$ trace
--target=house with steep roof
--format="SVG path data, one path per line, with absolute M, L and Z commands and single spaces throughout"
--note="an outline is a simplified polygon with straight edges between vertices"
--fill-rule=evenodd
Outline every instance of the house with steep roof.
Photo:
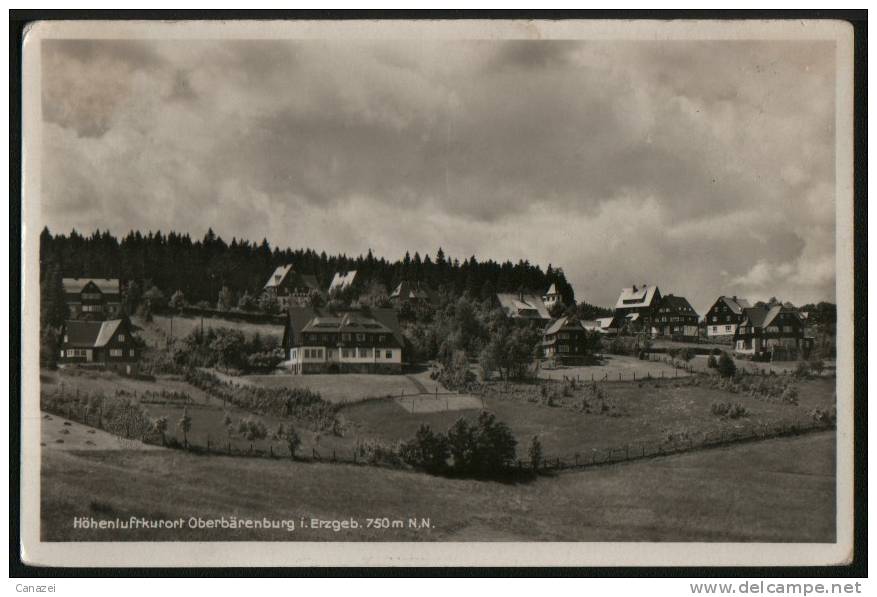
M 697 339 L 699 332 L 698 324 L 699 315 L 684 297 L 666 294 L 660 300 L 655 311 L 652 326 L 655 336 L 663 336 L 681 340 Z
M 281 308 L 285 310 L 294 305 L 301 305 L 306 303 L 309 296 L 313 291 L 323 294 L 316 276 L 312 274 L 299 274 L 290 263 L 276 268 L 263 287 L 263 293 L 277 300 Z
M 345 309 L 316 308 L 306 306 L 289 308 L 282 345 L 288 359 L 286 364 L 294 374 L 327 373 L 401 373 L 404 341 L 395 310 L 390 308 Z
M 589 355 L 589 334 L 593 334 L 593 330 L 588 330 L 583 322 L 574 317 L 564 316 L 550 323 L 543 332 L 543 339 L 541 345 L 543 356 L 567 364 L 581 363 Z
M 616 303 L 614 315 L 617 321 L 625 319 L 630 323 L 635 322 L 644 330 L 651 332 L 652 323 L 658 306 L 661 300 L 661 294 L 659 288 L 655 285 L 644 285 L 639 286 L 633 285 L 627 288 L 623 288 Z
M 515 293 L 496 293 L 496 299 L 500 307 L 509 318 L 513 320 L 534 322 L 540 324 L 544 324 L 552 319 L 545 304 L 541 297 L 532 293 L 521 291 Z
M 328 290 L 329 296 L 333 297 L 351 288 L 356 280 L 357 272 L 356 270 L 335 273 Z
M 131 324 L 127 318 L 102 321 L 80 320 L 66 320 L 61 329 L 59 366 L 78 364 L 102 366 L 130 374 L 136 371 L 136 367 L 140 354 L 139 346 L 133 335 Z
M 706 313 L 704 322 L 707 337 L 715 341 L 733 341 L 737 327 L 744 317 L 744 310 L 751 307 L 748 300 L 736 296 L 720 296 Z
M 122 312 L 121 292 L 119 279 L 83 278 L 63 278 L 62 282 L 69 318 L 74 319 L 84 318 L 96 320 L 101 320 L 111 317 L 118 317 Z
M 416 306 L 433 306 L 437 301 L 434 291 L 425 284 L 420 282 L 414 282 L 403 280 L 394 290 L 389 297 L 390 302 L 397 308 L 406 303 Z
M 797 312 L 779 304 L 772 306 L 761 306 L 744 309 L 743 316 L 734 334 L 734 351 L 737 355 L 758 360 L 794 360 L 799 356 L 808 357 L 814 339 L 805 337 L 804 323 Z

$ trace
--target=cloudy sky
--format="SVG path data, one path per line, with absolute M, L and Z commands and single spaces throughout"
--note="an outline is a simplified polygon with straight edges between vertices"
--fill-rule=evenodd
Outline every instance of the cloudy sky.
M 503 41 L 441 42 L 133 41 L 45 40 L 42 45 L 43 109 L 42 200 L 44 219 L 52 231 L 178 230 L 200 238 L 210 226 L 221 235 L 354 255 L 368 251 L 394 259 L 407 251 L 433 254 L 440 245 L 449 256 L 519 260 L 563 267 L 579 299 L 611 305 L 622 286 L 646 282 L 688 297 L 701 314 L 718 294 L 735 294 L 757 299 L 775 296 L 798 303 L 834 298 L 834 45 L 830 42 L 629 42 Z

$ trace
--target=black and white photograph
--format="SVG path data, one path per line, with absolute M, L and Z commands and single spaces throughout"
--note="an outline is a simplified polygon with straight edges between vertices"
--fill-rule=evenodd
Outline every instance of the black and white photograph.
M 853 397 L 852 33 L 835 21 L 460 21 L 56 22 L 35 23 L 24 40 L 23 198 L 22 558 L 32 564 L 62 566 L 358 566 L 821 565 L 848 563 L 852 551 Z

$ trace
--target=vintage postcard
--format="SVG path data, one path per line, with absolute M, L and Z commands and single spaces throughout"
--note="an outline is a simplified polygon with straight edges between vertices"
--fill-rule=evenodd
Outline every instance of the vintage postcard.
M 34 23 L 23 42 L 23 235 L 22 558 L 30 564 L 53 566 L 417 566 L 818 565 L 849 562 L 853 547 L 853 359 L 852 28 L 834 21 L 392 21 L 112 22 L 55 21 Z

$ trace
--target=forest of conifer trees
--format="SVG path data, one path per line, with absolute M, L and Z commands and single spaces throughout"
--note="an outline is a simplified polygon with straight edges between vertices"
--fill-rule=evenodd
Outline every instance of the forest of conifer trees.
M 123 285 L 136 280 L 142 289 L 156 286 L 168 296 L 179 290 L 191 304 L 201 301 L 215 302 L 221 289 L 226 286 L 239 294 L 246 292 L 257 294 L 276 266 L 291 263 L 298 272 L 315 274 L 323 288 L 327 288 L 335 272 L 357 270 L 359 284 L 380 283 L 390 291 L 402 280 L 421 281 L 436 289 L 459 295 L 467 294 L 482 299 L 499 292 L 512 292 L 523 289 L 542 294 L 554 283 L 566 305 L 575 305 L 575 295 L 562 270 L 549 264 L 545 270 L 527 261 L 497 263 L 493 260 L 479 261 L 473 256 L 461 260 L 447 256 L 440 247 L 433 256 L 406 253 L 403 259 L 394 261 L 374 256 L 370 250 L 360 256 L 332 255 L 314 250 L 271 247 L 266 240 L 256 243 L 234 238 L 228 243 L 209 229 L 202 239 L 193 239 L 188 233 L 131 231 L 120 240 L 107 231 L 97 231 L 87 237 L 74 230 L 68 234 L 53 234 L 45 228 L 40 235 L 41 277 L 48 271 L 60 271 L 64 277 L 94 277 L 119 278 Z

